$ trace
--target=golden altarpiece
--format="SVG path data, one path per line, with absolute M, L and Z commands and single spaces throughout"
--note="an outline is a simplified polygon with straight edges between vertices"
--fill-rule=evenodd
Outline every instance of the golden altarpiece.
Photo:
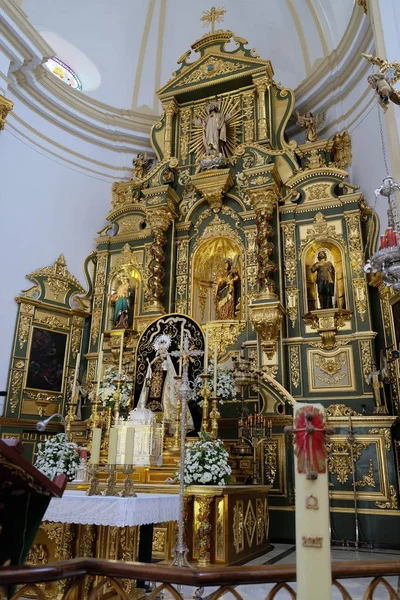
M 35 430 L 37 415 L 49 415 L 57 409 L 67 412 L 69 397 L 68 381 L 74 370 L 77 353 L 82 352 L 81 371 L 88 387 L 94 382 L 101 342 L 103 338 L 104 365 L 117 364 L 123 331 L 123 368 L 133 380 L 137 404 L 144 381 L 150 339 L 167 327 L 170 334 L 180 319 L 198 329 L 201 347 L 207 323 L 210 357 L 216 345 L 219 364 L 246 364 L 258 373 L 258 384 L 243 391 L 244 402 L 272 421 L 272 437 L 261 446 L 262 484 L 269 485 L 270 537 L 279 541 L 294 539 L 293 456 L 282 429 L 291 422 L 291 405 L 295 399 L 323 402 L 335 433 L 331 438 L 329 459 L 332 535 L 338 539 L 346 538 L 354 527 L 354 495 L 348 436 L 349 416 L 356 433 L 353 450 L 360 521 L 365 538 L 389 546 L 398 543 L 389 517 L 399 516 L 396 447 L 391 428 L 398 410 L 397 363 L 389 360 L 388 375 L 382 383 L 376 372 L 390 345 L 395 344 L 396 298 L 377 281 L 369 282 L 361 266 L 375 241 L 378 227 L 375 215 L 367 208 L 357 187 L 347 182 L 346 157 L 337 135 L 334 141 L 318 140 L 300 145 L 287 139 L 285 131 L 294 109 L 294 92 L 275 81 L 272 63 L 246 48 L 247 41 L 221 30 L 203 36 L 178 60 L 179 68 L 158 94 L 164 112 L 151 131 L 151 142 L 157 161 L 146 170 L 144 156 L 138 157 L 132 180 L 114 183 L 107 224 L 96 239 L 96 249 L 85 262 L 87 292 L 68 272 L 63 257 L 30 275 L 35 286 L 17 298 L 19 310 L 11 362 L 5 414 L 1 421 L 3 438 L 18 435 L 33 453 L 40 436 Z M 230 450 L 236 483 L 244 483 L 251 470 L 251 459 L 235 452 L 238 442 L 238 403 L 220 407 L 219 433 Z M 57 375 L 46 388 L 35 383 L 34 349 L 40 346 L 44 330 L 50 336 L 51 350 L 59 359 Z M 166 436 L 163 466 L 139 467 L 133 475 L 137 485 L 152 483 L 159 487 L 176 471 L 176 460 L 170 452 L 174 437 Z M 253 539 L 260 516 L 242 504 L 227 534 L 238 557 L 242 549 L 241 536 Z M 90 427 L 90 401 L 82 406 L 83 420 L 72 423 L 75 441 L 86 444 Z M 171 546 L 166 528 L 156 528 L 153 547 L 154 557 L 167 558 Z M 117 300 L 130 295 L 122 329 L 115 317 Z M 228 278 L 232 281 L 229 300 L 221 293 Z

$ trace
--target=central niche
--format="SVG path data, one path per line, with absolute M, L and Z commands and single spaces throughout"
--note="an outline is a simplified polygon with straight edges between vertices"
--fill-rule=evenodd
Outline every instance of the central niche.
M 235 241 L 226 237 L 219 237 L 210 239 L 201 244 L 195 253 L 192 264 L 191 313 L 196 322 L 203 323 L 219 320 L 240 320 L 242 315 L 243 283 L 242 254 L 241 249 Z M 235 274 L 234 290 L 235 300 L 235 315 L 230 318 L 224 316 L 223 299 L 219 298 L 219 306 L 217 310 L 217 300 L 216 291 L 218 282 L 223 275 L 228 265 Z

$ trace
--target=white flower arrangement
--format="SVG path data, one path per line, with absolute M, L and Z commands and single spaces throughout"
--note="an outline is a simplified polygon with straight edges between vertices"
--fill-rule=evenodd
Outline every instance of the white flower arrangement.
M 117 390 L 117 380 L 120 379 L 120 391 L 119 408 L 120 416 L 125 418 L 128 416 L 132 391 L 132 382 L 129 381 L 127 376 L 122 370 L 119 378 L 119 370 L 112 366 L 108 366 L 104 374 L 99 393 L 99 401 L 101 406 L 106 407 L 111 406 L 113 407 L 115 403 L 114 395 Z
M 224 402 L 232 402 L 236 401 L 237 391 L 237 387 L 234 379 L 232 375 L 232 370 L 217 368 L 217 395 L 220 404 L 224 404 Z M 203 400 L 201 394 L 201 390 L 204 386 L 204 380 L 198 375 L 193 382 L 193 394 L 192 399 L 202 407 Z M 213 377 L 207 381 L 210 392 L 213 392 Z M 213 364 L 210 364 L 208 368 L 208 374 L 212 376 L 214 372 Z
M 62 474 L 67 475 L 69 481 L 73 480 L 80 462 L 80 457 L 77 444 L 70 442 L 65 443 L 65 433 L 59 433 L 52 436 L 42 443 L 38 444 L 37 449 L 36 460 L 34 466 L 49 478 Z M 64 457 L 56 473 L 55 471 L 64 448 L 65 448 Z
M 219 485 L 221 486 L 229 483 L 230 477 L 232 470 L 228 463 L 229 455 L 224 446 L 223 442 L 218 439 L 214 439 L 208 434 L 204 432 L 199 432 L 200 439 L 194 443 L 186 444 L 184 484 L 189 486 L 198 484 Z

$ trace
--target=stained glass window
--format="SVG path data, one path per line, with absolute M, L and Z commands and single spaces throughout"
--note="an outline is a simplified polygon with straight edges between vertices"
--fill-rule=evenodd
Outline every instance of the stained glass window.
M 80 80 L 76 73 L 67 65 L 61 61 L 57 58 L 54 57 L 45 62 L 45 66 L 56 76 L 70 86 L 75 89 L 80 90 L 82 89 L 82 85 Z

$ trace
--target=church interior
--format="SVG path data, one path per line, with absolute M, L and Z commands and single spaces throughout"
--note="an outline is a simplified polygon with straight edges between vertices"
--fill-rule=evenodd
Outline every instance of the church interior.
M 246 600 L 254 593 L 267 600 L 400 599 L 400 3 L 396 0 L 230 0 L 223 6 L 183 0 L 0 0 L 0 126 L 3 271 L 8 283 L 1 286 L 2 337 L 0 355 L 0 599 L 216 599 Z

